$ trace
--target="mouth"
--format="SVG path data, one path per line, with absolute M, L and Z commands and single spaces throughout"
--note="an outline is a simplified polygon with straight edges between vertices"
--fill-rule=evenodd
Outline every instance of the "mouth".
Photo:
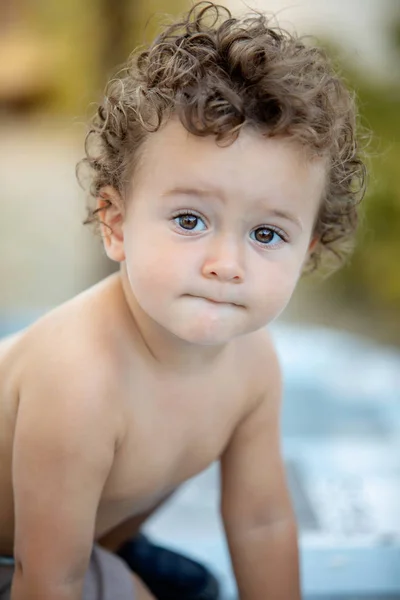
M 208 297 L 198 296 L 194 296 L 189 294 L 189 296 L 196 298 L 199 298 L 205 300 L 214 304 L 218 304 L 232 306 L 238 307 L 242 307 L 244 306 L 233 302 L 217 300 Z
M 210 298 L 204 297 L 205 300 L 215 304 L 223 304 L 234 305 L 233 303 L 229 302 L 215 300 Z

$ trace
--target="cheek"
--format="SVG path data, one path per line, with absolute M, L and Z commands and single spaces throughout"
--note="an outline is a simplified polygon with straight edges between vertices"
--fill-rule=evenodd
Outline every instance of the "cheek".
M 270 263 L 263 277 L 259 278 L 259 284 L 257 294 L 257 307 L 261 310 L 271 313 L 272 317 L 280 313 L 285 307 L 289 301 L 295 288 L 300 275 L 300 265 L 294 264 Z
M 160 236 L 154 235 L 146 235 L 142 232 L 137 234 L 133 234 L 129 236 L 129 242 L 126 246 L 126 266 L 132 286 L 139 292 L 139 289 L 143 292 L 151 294 L 159 294 L 165 293 L 169 289 L 179 286 L 183 274 L 181 269 L 182 257 L 178 260 L 177 254 L 165 240 L 160 239 Z

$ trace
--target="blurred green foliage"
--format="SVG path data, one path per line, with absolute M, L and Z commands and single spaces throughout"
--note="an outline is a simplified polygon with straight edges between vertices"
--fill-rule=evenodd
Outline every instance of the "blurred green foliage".
M 360 206 L 360 221 L 355 250 L 346 266 L 330 277 L 326 283 L 331 293 L 355 307 L 360 305 L 364 309 L 386 311 L 400 318 L 400 77 L 394 78 L 395 82 L 387 85 L 379 84 L 362 78 L 349 67 L 343 67 L 342 71 L 350 86 L 355 90 L 359 108 L 361 128 L 365 127 L 371 134 L 370 142 L 365 149 L 368 172 L 368 181 L 366 194 Z

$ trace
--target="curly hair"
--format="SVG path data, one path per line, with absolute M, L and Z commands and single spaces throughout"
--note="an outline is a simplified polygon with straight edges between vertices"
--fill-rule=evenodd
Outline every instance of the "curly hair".
M 355 94 L 348 89 L 342 77 L 335 70 L 325 51 L 320 47 L 306 44 L 303 37 L 290 33 L 275 25 L 267 15 L 256 11 L 239 18 L 233 18 L 228 9 L 208 1 L 197 3 L 180 21 L 167 24 L 151 44 L 134 52 L 116 78 L 109 82 L 103 100 L 91 121 L 85 142 L 86 157 L 77 165 L 87 164 L 90 172 L 90 187 L 88 213 L 85 223 L 99 223 L 99 208 L 90 206 L 90 201 L 99 197 L 103 186 L 111 185 L 122 194 L 126 191 L 138 161 L 140 147 L 147 136 L 156 131 L 174 114 L 188 131 L 199 136 L 214 135 L 218 144 L 228 144 L 235 140 L 244 126 L 250 125 L 265 136 L 287 136 L 299 142 L 310 156 L 323 156 L 327 158 L 327 180 L 314 232 L 319 240 L 306 266 L 313 271 L 326 251 L 337 259 L 337 266 L 342 263 L 351 247 L 358 220 L 358 206 L 365 192 L 367 171 L 360 149 Z

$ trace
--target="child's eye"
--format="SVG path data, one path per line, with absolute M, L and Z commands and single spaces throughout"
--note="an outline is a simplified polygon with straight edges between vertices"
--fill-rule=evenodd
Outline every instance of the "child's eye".
M 276 228 L 263 226 L 252 231 L 250 235 L 259 244 L 267 247 L 276 246 L 283 242 L 287 241 L 284 232 Z M 196 232 L 205 231 L 207 227 L 203 219 L 197 214 L 191 211 L 185 210 L 176 215 L 173 219 L 176 226 L 181 230 L 189 232 L 191 231 Z
M 205 224 L 202 218 L 194 213 L 189 211 L 185 211 L 174 217 L 173 220 L 178 227 L 187 231 L 204 231 L 206 228 Z M 196 229 L 201 222 L 204 226 L 202 229 Z
M 252 239 L 265 246 L 275 246 L 281 243 L 286 241 L 285 236 L 283 232 L 274 228 L 268 227 L 259 227 L 251 232 L 251 237 L 254 233 L 254 237 Z

